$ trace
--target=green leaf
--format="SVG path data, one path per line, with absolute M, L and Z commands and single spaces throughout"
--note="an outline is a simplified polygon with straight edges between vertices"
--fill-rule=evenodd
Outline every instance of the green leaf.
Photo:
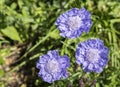
M 0 71 L 0 77 L 4 76 L 4 72 L 1 68 Z
M 6 62 L 3 60 L 4 59 L 0 57 L 0 65 L 4 64 Z
M 23 41 L 21 40 L 19 34 L 16 29 L 12 26 L 11 26 L 9 27 L 8 27 L 4 29 L 1 30 L 2 33 L 11 39 L 14 40 L 21 42 Z

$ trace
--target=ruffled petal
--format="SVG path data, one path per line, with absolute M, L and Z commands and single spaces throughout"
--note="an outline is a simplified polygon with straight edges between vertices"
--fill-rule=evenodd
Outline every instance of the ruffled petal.
M 48 51 L 48 53 L 47 53 L 50 57 L 48 58 L 59 58 L 59 55 L 58 50 L 54 50 L 52 51 Z
M 88 68 L 91 72 L 94 68 L 94 66 L 91 62 L 88 67 Z
M 103 71 L 102 66 L 101 68 L 98 64 L 94 64 L 94 72 L 101 73 Z
M 70 61 L 68 56 L 66 55 L 63 56 L 59 59 L 58 60 L 60 64 L 61 68 L 65 68 L 70 66 Z
M 84 71 L 87 67 L 88 67 L 89 63 L 88 61 L 84 61 L 82 64 L 82 67 Z
M 51 75 L 47 73 L 43 75 L 42 74 L 42 78 L 45 82 L 52 83 L 54 81 Z

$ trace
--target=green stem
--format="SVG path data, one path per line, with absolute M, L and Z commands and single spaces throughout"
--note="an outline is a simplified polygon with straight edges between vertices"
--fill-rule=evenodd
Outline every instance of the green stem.
M 35 55 L 31 57 L 30 57 L 29 61 L 25 61 L 21 63 L 17 66 L 13 68 L 13 69 L 8 72 L 9 73 L 14 71 L 18 69 L 24 65 L 31 60 L 32 60 L 40 56 L 40 53 L 39 53 Z
M 27 50 L 29 51 L 25 53 L 20 59 L 20 60 L 27 56 L 29 52 L 30 53 L 31 52 L 36 48 L 42 43 L 46 41 L 49 37 L 51 34 L 52 33 L 56 31 L 54 30 L 55 31 L 51 32 L 48 34 L 43 38 L 41 39 L 43 40 L 41 40 L 29 50 Z M 7 73 L 12 72 L 18 69 L 27 63 L 27 61 L 23 61 L 23 62 L 19 64 L 19 65 L 15 67 L 11 70 Z M 36 55 L 29 58 L 29 60 L 32 60 L 40 55 L 40 54 L 41 53 L 37 54 Z
M 27 50 L 29 51 L 25 53 L 21 58 L 23 58 L 27 56 L 27 54 L 31 52 L 36 48 L 42 43 L 46 40 L 47 40 L 50 34 L 47 35 L 40 41 L 29 50 Z

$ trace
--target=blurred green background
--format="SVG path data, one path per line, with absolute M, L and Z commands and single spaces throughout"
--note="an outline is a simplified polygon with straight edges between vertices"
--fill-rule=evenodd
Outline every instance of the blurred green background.
M 83 86 L 88 87 L 120 87 L 120 0 L 0 0 L 0 87 L 79 87 Z M 79 66 L 77 72 L 76 70 L 77 66 L 75 63 L 75 50 L 76 46 L 79 42 L 84 41 L 89 38 L 99 38 L 103 40 L 105 44 L 109 49 L 110 50 L 109 55 L 109 61 L 103 72 L 99 74 L 93 73 L 84 73 L 81 68 L 81 65 L 80 68 Z M 57 26 L 55 26 L 55 22 L 58 16 L 73 7 L 75 7 L 79 8 L 84 7 L 91 12 L 92 15 L 93 25 L 89 33 L 88 34 L 84 34 L 84 32 L 79 38 L 73 39 L 66 39 L 61 37 L 57 28 Z M 70 76 L 68 79 L 64 79 L 59 81 L 57 81 L 53 84 L 49 84 L 45 82 L 42 81 L 37 75 L 38 71 L 35 66 L 36 66 L 36 62 L 38 59 L 40 55 L 44 54 L 49 50 L 53 50 L 55 49 L 59 49 L 60 55 L 64 55 L 65 54 L 69 55 L 71 62 L 71 67 L 68 69 Z M 83 85 L 80 84 L 83 83 Z

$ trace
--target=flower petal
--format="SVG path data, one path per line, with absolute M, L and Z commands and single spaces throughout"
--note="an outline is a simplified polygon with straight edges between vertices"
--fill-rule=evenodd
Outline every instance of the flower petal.
M 68 56 L 66 55 L 63 56 L 59 59 L 58 60 L 60 64 L 61 67 L 64 68 L 71 66 L 70 65 L 70 61 Z

